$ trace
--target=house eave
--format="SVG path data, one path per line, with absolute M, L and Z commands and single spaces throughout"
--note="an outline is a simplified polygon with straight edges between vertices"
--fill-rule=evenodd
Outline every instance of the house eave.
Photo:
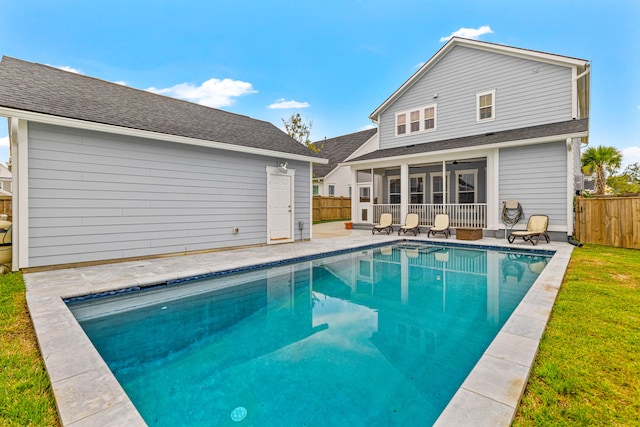
M 275 157 L 287 160 L 292 160 L 325 164 L 329 162 L 327 159 L 284 152 L 251 147 L 187 137 L 131 128 L 122 127 L 108 124 L 99 123 L 76 119 L 29 111 L 15 109 L 4 107 L 0 107 L 0 116 L 11 117 L 47 124 L 69 127 L 136 137 L 154 139 L 189 145 L 206 147 L 235 152 L 256 154 L 262 156 Z
M 582 132 L 578 132 L 548 136 L 527 139 L 513 140 L 500 142 L 448 149 L 432 151 L 427 151 L 396 156 L 391 156 L 357 161 L 350 161 L 338 164 L 341 166 L 356 166 L 365 164 L 367 165 L 387 163 L 391 161 L 398 162 L 403 162 L 406 160 L 414 160 L 420 156 L 445 156 L 451 154 L 458 154 L 468 152 L 490 149 L 496 149 L 547 143 L 551 142 L 564 141 L 569 138 L 585 138 L 589 135 L 587 130 Z

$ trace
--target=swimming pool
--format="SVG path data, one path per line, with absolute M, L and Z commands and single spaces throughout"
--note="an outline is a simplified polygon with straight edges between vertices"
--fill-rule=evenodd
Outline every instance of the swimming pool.
M 432 424 L 549 259 L 547 255 L 404 243 L 396 245 L 354 252 L 277 267 L 205 279 L 123 294 L 113 298 L 88 299 L 70 304 L 70 308 L 149 425 L 235 425 L 239 423 L 259 425 L 328 425 L 349 423 L 363 425 Z

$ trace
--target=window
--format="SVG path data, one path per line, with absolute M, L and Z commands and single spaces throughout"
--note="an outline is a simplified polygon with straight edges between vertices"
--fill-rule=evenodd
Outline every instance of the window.
M 411 175 L 410 180 L 410 204 L 424 204 L 424 187 L 425 175 Z
M 414 111 L 410 113 L 410 129 L 412 133 L 420 131 L 420 111 Z
M 484 92 L 476 94 L 477 106 L 477 122 L 487 121 L 491 121 L 495 119 L 495 90 L 491 90 L 493 91 Z
M 399 176 L 388 176 L 388 182 L 389 204 L 397 204 L 401 203 L 401 182 Z
M 313 187 L 313 195 L 315 196 L 319 195 L 319 186 L 318 184 L 314 184 Z
M 406 134 L 406 114 L 402 113 L 403 114 L 398 114 L 396 117 L 396 128 L 397 126 L 396 134 L 398 135 L 402 135 Z
M 477 170 L 461 170 L 456 172 L 456 177 L 457 187 L 456 202 L 462 204 L 471 204 L 476 203 L 477 177 Z
M 348 186 L 348 195 L 350 199 L 352 195 L 352 187 L 350 186 Z
M 425 108 L 424 111 L 424 129 L 426 130 L 435 129 L 435 106 L 430 106 L 432 107 Z
M 431 204 L 443 204 L 444 200 L 444 190 L 442 174 L 441 171 L 437 173 L 430 173 L 431 183 Z M 449 178 L 446 180 L 447 192 L 449 194 Z
M 427 106 L 408 112 L 403 112 L 396 114 L 396 136 L 403 136 L 423 132 L 432 131 L 436 129 L 436 119 L 437 111 L 436 104 Z M 409 130 L 407 133 L 407 117 L 409 121 Z
M 328 195 L 332 197 L 335 196 L 335 185 L 330 184 L 329 186 L 328 184 Z

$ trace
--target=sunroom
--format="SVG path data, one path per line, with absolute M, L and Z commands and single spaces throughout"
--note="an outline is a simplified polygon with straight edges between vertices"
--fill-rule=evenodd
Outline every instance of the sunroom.
M 497 189 L 497 175 L 494 149 L 473 152 L 439 155 L 414 155 L 403 158 L 355 161 L 351 164 L 353 181 L 353 187 L 357 189 L 352 200 L 352 221 L 356 224 L 371 224 L 378 223 L 382 213 L 391 213 L 395 225 L 403 224 L 407 213 L 418 213 L 421 226 L 428 227 L 432 226 L 436 215 L 444 213 L 449 215 L 451 228 L 464 228 L 497 229 L 496 199 Z

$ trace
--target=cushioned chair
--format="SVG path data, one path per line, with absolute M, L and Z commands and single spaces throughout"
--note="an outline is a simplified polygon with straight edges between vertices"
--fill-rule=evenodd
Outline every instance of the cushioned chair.
M 418 214 L 414 213 L 408 213 L 405 220 L 405 225 L 401 226 L 398 231 L 398 235 L 400 235 L 401 231 L 404 235 L 408 232 L 413 232 L 415 237 L 420 233 L 419 224 L 419 218 Z
M 380 222 L 378 225 L 374 225 L 372 229 L 372 234 L 375 234 L 376 231 L 380 232 L 385 231 L 389 234 L 393 232 L 392 221 L 392 213 L 382 213 L 380 217 Z
M 517 237 L 521 237 L 524 241 L 528 241 L 534 245 L 537 245 L 541 236 L 545 238 L 548 244 L 550 242 L 550 238 L 547 232 L 548 224 L 548 216 L 544 215 L 532 215 L 529 219 L 526 231 L 513 231 L 508 237 L 509 243 L 513 243 Z
M 445 214 L 436 214 L 434 221 L 434 226 L 429 229 L 428 233 L 428 237 L 433 234 L 435 236 L 436 233 L 443 233 L 447 239 L 450 234 L 449 224 L 450 225 L 449 215 Z

